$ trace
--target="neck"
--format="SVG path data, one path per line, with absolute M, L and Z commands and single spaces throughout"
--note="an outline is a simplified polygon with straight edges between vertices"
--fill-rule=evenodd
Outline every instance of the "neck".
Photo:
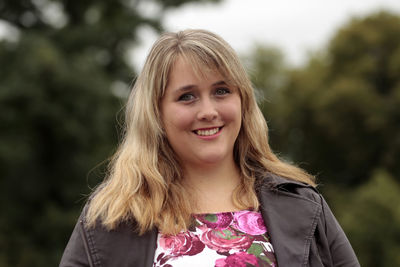
M 231 161 L 214 165 L 202 166 L 185 166 L 185 185 L 191 195 L 193 203 L 195 203 L 193 213 L 205 213 L 229 211 L 237 210 L 232 200 L 232 194 L 235 189 L 240 183 L 240 172 L 233 160 Z

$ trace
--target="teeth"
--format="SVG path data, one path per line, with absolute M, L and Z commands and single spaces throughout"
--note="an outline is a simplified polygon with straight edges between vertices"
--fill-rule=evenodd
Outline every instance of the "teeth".
M 213 128 L 215 129 L 203 130 L 197 130 L 196 133 L 197 135 L 204 136 L 208 136 L 216 134 L 219 130 L 219 128 Z

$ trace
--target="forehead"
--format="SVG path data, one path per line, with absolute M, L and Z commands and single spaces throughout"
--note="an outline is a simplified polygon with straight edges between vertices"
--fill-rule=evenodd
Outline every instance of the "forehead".
M 202 64 L 191 62 L 186 59 L 179 57 L 172 66 L 169 76 L 169 79 L 179 78 L 182 80 L 194 80 L 192 79 L 200 80 L 204 80 L 208 79 L 212 76 L 217 76 L 223 79 L 223 75 L 220 72 L 216 67 L 212 67 Z
M 179 56 L 172 65 L 168 75 L 168 80 L 167 85 L 165 89 L 188 85 L 208 84 L 213 84 L 216 82 L 223 81 L 229 85 L 233 85 L 232 80 L 227 77 L 214 65 L 206 65 L 204 62 L 194 61 L 190 58 Z

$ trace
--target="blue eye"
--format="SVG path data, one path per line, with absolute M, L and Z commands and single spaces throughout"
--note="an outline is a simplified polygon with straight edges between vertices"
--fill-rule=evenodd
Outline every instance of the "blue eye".
M 186 93 L 186 94 L 181 95 L 178 100 L 179 101 L 189 101 L 194 99 L 194 95 L 190 93 Z
M 215 92 L 216 95 L 223 95 L 231 93 L 229 92 L 231 91 L 227 88 L 217 88 Z

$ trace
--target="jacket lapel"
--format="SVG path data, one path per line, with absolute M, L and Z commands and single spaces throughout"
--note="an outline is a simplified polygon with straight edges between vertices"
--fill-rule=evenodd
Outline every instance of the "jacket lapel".
M 306 266 L 310 249 L 310 245 L 315 231 L 318 219 L 322 210 L 319 204 L 298 194 L 283 191 L 278 188 L 265 187 L 260 189 L 259 194 L 260 206 L 260 210 L 270 235 L 278 265 L 279 266 Z M 298 184 L 302 187 L 306 187 L 302 184 Z

